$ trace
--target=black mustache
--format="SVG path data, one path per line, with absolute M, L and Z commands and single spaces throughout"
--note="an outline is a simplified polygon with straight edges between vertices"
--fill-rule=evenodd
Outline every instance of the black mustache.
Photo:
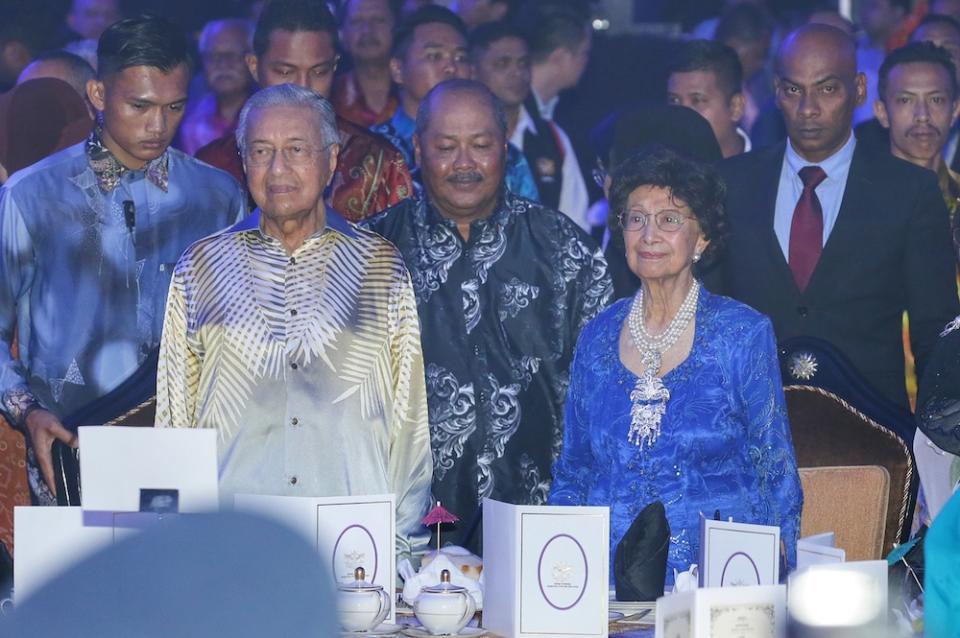
M 453 183 L 473 183 L 483 181 L 483 175 L 476 171 L 468 171 L 470 172 L 455 173 L 446 178 L 446 181 Z

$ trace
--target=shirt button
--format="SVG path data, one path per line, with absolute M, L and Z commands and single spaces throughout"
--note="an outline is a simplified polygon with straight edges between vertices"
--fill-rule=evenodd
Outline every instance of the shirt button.
M 291 476 L 293 477 L 290 477 L 289 481 L 291 485 L 296 485 L 298 481 L 297 477 L 295 476 Z
M 797 312 L 800 317 L 806 317 L 808 314 L 808 308 L 805 306 L 801 306 L 797 308 Z
M 295 309 L 291 309 L 290 311 L 290 315 L 292 316 L 296 316 L 298 313 L 299 312 Z
M 297 263 L 295 257 L 291 257 L 289 260 L 289 264 L 294 265 Z
M 481 355 L 480 354 L 480 350 L 481 350 L 479 345 L 474 345 L 473 350 L 474 354 L 477 356 Z
M 295 426 L 299 424 L 299 420 L 297 417 L 293 417 L 291 420 L 291 424 Z
M 291 368 L 294 370 L 296 370 L 298 369 L 298 365 L 296 362 L 292 362 L 291 364 Z

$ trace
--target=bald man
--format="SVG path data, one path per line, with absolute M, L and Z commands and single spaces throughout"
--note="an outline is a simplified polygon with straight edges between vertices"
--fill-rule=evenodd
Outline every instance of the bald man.
M 516 504 L 544 504 L 548 494 L 552 462 L 562 442 L 562 411 L 574 346 L 581 328 L 605 306 L 612 290 L 606 262 L 592 239 L 567 216 L 512 193 L 505 186 L 507 126 L 502 104 L 481 82 L 452 79 L 437 84 L 420 102 L 413 141 L 424 187 L 420 197 L 407 199 L 367 222 L 370 228 L 393 243 L 402 254 L 412 278 L 420 320 L 434 466 L 432 495 L 464 522 L 442 533 L 445 540 L 480 553 L 480 534 L 473 534 L 484 497 Z
M 919 375 L 942 327 L 960 312 L 954 276 L 955 263 L 945 207 L 933 173 L 886 154 L 871 153 L 859 147 L 852 133 L 853 112 L 866 96 L 864 76 L 857 69 L 855 44 L 847 33 L 825 24 L 806 25 L 788 36 L 777 55 L 775 74 L 775 99 L 786 123 L 787 142 L 726 160 L 720 167 L 728 185 L 727 210 L 731 234 L 710 286 L 771 316 L 779 340 L 811 335 L 833 343 L 872 385 L 893 402 L 907 407 L 900 319 L 906 309 L 911 317 L 910 336 Z

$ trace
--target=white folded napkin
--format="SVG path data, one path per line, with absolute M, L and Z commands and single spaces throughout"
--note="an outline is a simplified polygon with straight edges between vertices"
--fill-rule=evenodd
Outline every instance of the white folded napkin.
M 439 552 L 427 566 L 421 568 L 420 572 L 414 573 L 409 561 L 402 561 L 398 566 L 398 571 L 405 580 L 402 595 L 403 600 L 412 607 L 420 593 L 421 589 L 439 584 L 441 571 L 446 568 L 450 573 L 450 583 L 466 588 L 474 599 L 478 610 L 482 609 L 483 599 L 482 583 L 483 579 L 482 572 L 479 581 L 463 574 L 444 552 Z
M 675 581 L 672 593 L 677 593 L 681 592 L 692 591 L 698 588 L 699 584 L 698 564 L 691 564 L 688 570 L 683 572 L 679 572 L 674 568 Z

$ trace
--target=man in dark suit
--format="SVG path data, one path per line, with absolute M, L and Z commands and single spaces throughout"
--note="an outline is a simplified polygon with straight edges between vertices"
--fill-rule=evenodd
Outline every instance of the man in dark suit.
M 903 311 L 909 311 L 911 340 L 920 373 L 930 349 L 945 324 L 959 312 L 947 212 L 933 173 L 886 154 L 872 154 L 861 149 L 852 134 L 853 111 L 866 97 L 865 77 L 857 71 L 855 42 L 843 31 L 824 25 L 806 25 L 789 35 L 778 54 L 775 80 L 776 98 L 788 130 L 788 142 L 726 160 L 720 167 L 728 185 L 727 211 L 731 235 L 717 268 L 708 279 L 710 286 L 771 316 L 779 340 L 803 335 L 824 338 L 840 349 L 871 384 L 896 403 L 907 406 L 901 327 Z

